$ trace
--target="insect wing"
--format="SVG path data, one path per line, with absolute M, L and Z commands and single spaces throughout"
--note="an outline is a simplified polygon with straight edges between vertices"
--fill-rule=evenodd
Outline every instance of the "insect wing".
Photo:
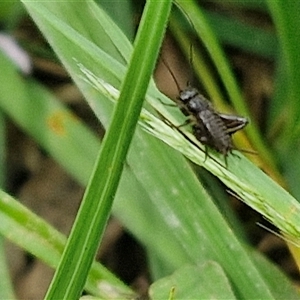
M 245 127 L 249 122 L 247 118 L 242 117 L 234 115 L 224 114 L 218 113 L 219 117 L 221 118 L 225 125 L 227 129 L 227 133 L 229 134 L 233 134 L 238 131 Z

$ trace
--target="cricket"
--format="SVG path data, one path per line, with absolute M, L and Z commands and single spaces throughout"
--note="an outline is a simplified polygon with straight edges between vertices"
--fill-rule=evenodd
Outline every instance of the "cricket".
M 175 83 L 179 93 L 178 97 L 174 100 L 182 112 L 187 118 L 186 122 L 179 126 L 180 127 L 190 124 L 195 138 L 206 147 L 211 148 L 225 156 L 226 166 L 227 164 L 227 155 L 232 152 L 232 150 L 237 149 L 234 145 L 232 139 L 232 134 L 244 128 L 249 122 L 247 118 L 235 115 L 225 114 L 217 112 L 212 105 L 210 101 L 205 98 L 197 89 L 188 85 L 185 89 L 181 89 L 177 80 L 173 72 L 166 61 L 162 59 L 163 63 L 167 68 Z

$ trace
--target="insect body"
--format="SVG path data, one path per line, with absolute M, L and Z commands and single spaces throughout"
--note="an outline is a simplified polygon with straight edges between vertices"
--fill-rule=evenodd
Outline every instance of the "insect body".
M 194 135 L 201 143 L 212 148 L 226 156 L 234 149 L 231 135 L 248 124 L 248 119 L 232 115 L 221 114 L 215 111 L 210 102 L 194 88 L 188 87 L 188 88 L 180 92 L 177 101 L 182 112 L 189 117 L 188 121 L 185 123 L 191 123 Z
M 224 155 L 225 157 L 235 148 L 232 141 L 232 134 L 240 130 L 248 124 L 248 119 L 234 115 L 222 114 L 217 112 L 209 101 L 202 95 L 199 92 L 196 88 L 191 87 L 181 90 L 174 74 L 167 63 L 163 60 L 162 60 L 169 71 L 179 91 L 179 95 L 175 101 L 177 103 L 181 110 L 188 119 L 182 126 L 190 123 L 192 126 L 194 136 L 203 144 L 214 149 Z

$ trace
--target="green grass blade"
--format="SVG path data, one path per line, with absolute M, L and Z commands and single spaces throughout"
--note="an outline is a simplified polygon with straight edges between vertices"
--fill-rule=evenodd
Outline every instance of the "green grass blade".
M 229 16 L 229 17 L 224 14 L 212 12 L 207 10 L 205 13 L 206 17 L 211 25 L 213 30 L 219 39 L 222 43 L 227 44 L 231 46 L 236 47 L 248 53 L 250 53 L 266 58 L 271 59 L 275 59 L 278 54 L 279 47 L 276 37 L 274 33 L 252 25 L 245 22 L 233 16 Z
M 91 179 L 85 194 L 61 260 L 45 299 L 76 299 L 80 294 L 84 285 L 86 278 L 99 244 L 100 239 L 104 231 L 111 209 L 112 204 L 122 171 L 127 152 L 140 112 L 149 81 L 153 71 L 171 7 L 171 1 L 158 3 L 150 1 L 146 5 L 144 13 L 137 36 L 131 61 L 113 117 L 112 122 L 105 136 L 101 150 Z M 152 27 L 147 26 L 151 19 Z M 134 87 L 130 84 L 134 82 Z
M 96 140 L 95 135 L 85 128 L 78 122 L 74 122 L 76 117 L 60 103 L 55 101 L 53 95 L 31 79 L 24 80 L 8 59 L 0 53 L 0 65 L 3 72 L 10 80 L 1 85 L 1 108 L 7 114 L 34 137 L 46 149 L 51 149 L 51 153 L 55 156 L 58 161 L 73 174 L 78 174 L 80 182 L 87 183 L 87 178 L 90 176 L 93 164 L 92 158 L 96 158 L 97 153 L 100 143 Z M 71 165 L 66 161 L 70 158 L 75 162 L 80 162 L 87 167 L 85 169 L 75 163 Z M 14 96 L 12 100 L 10 91 L 14 91 Z M 76 143 L 80 138 L 81 144 Z
M 284 113 L 287 116 L 284 121 L 285 122 L 279 142 L 283 147 L 290 147 L 294 140 L 298 138 L 300 130 L 300 109 L 298 97 L 300 90 L 299 82 L 300 78 L 300 72 L 298 67 L 300 62 L 299 51 L 299 40 L 300 36 L 299 31 L 300 21 L 297 13 L 300 8 L 300 3 L 297 1 L 287 1 L 283 3 L 279 1 L 267 1 L 269 7 L 277 30 L 281 49 L 282 59 L 285 68 L 284 73 L 287 78 L 280 84 L 286 84 L 286 87 L 281 87 L 286 93 L 284 99 L 281 100 L 285 107 L 280 111 L 280 115 Z
M 237 299 L 234 294 L 228 279 L 222 267 L 215 262 L 210 261 L 200 266 L 188 265 L 184 266 L 168 277 L 162 279 L 153 284 L 150 289 L 150 295 L 152 300 L 167 299 L 172 287 L 174 288 L 174 299 L 226 299 L 230 299 L 232 300 Z
M 12 197 L 0 190 L 0 215 L 1 219 L 0 228 L 0 233 L 8 238 L 13 242 L 41 260 L 49 266 L 53 268 L 57 267 L 61 257 L 66 241 L 66 237 L 60 233 L 35 214 L 26 208 Z M 133 294 L 132 291 L 105 268 L 98 263 L 94 263 L 86 283 L 86 290 L 96 296 L 103 297 L 108 297 L 112 295 L 112 293 L 117 293 L 120 297 L 124 294 Z M 111 290 L 110 291 L 105 287 L 110 286 Z M 11 297 L 6 298 L 11 299 Z
M 287 1 L 284 5 L 280 2 L 276 1 L 267 1 L 277 32 L 281 52 L 277 64 L 276 77 L 274 85 L 275 88 L 269 115 L 269 135 L 275 147 L 281 167 L 290 190 L 296 198 L 300 199 L 300 188 L 298 179 L 300 172 L 300 167 L 298 154 L 299 144 L 300 120 L 299 116 L 300 112 L 299 107 L 299 95 L 300 89 L 299 87 L 300 73 L 298 66 L 299 62 L 299 31 L 296 29 L 300 26 L 297 12 L 300 8 L 298 1 Z M 300 261 L 300 254 L 298 254 L 299 259 Z
M 133 9 L 133 5 L 132 1 L 128 0 L 123 0 L 122 3 L 122 9 L 120 9 L 120 3 L 116 1 L 110 2 L 112 1 L 101 1 L 101 5 L 104 10 L 108 12 L 111 17 L 114 17 L 114 19 L 119 28 L 122 28 L 123 31 L 128 38 L 131 42 L 134 38 L 134 28 L 133 24 L 134 20 Z

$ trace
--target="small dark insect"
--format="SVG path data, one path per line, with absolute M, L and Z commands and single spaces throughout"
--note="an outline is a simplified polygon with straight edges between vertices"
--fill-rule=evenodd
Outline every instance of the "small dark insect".
M 248 124 L 247 118 L 237 116 L 218 113 L 207 99 L 202 95 L 199 92 L 196 88 L 191 87 L 181 90 L 177 81 L 173 73 L 166 62 L 163 59 L 163 61 L 170 73 L 179 91 L 179 97 L 175 100 L 181 110 L 188 118 L 186 122 L 179 127 L 189 124 L 191 124 L 194 136 L 204 145 L 214 149 L 225 156 L 225 161 L 228 154 L 234 149 L 231 135 L 240 130 Z
M 248 124 L 248 119 L 232 115 L 221 114 L 215 111 L 210 102 L 194 88 L 189 87 L 182 91 L 181 91 L 177 100 L 180 108 L 185 115 L 189 117 L 187 123 L 191 123 L 195 137 L 203 144 L 212 148 L 226 156 L 234 149 L 231 135 Z

